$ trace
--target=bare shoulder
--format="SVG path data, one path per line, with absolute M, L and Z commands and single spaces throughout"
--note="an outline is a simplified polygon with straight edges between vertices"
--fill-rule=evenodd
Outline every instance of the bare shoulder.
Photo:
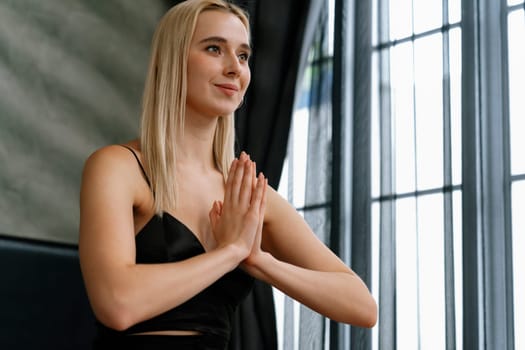
M 108 145 L 95 151 L 86 159 L 82 175 L 82 181 L 90 180 L 92 176 L 96 179 L 104 180 L 110 180 L 114 177 L 119 178 L 121 182 L 126 179 L 132 179 L 134 178 L 133 174 L 139 169 L 136 159 L 129 150 L 121 145 Z
M 86 160 L 84 166 L 84 175 L 89 175 L 93 172 L 97 173 L 100 172 L 107 174 L 114 172 L 125 171 L 125 168 L 133 165 L 133 160 L 129 150 L 120 145 L 108 145 L 93 152 Z
M 89 156 L 85 162 L 82 175 L 81 198 L 89 198 L 96 194 L 104 193 L 109 196 L 114 195 L 120 197 L 124 195 L 133 203 L 137 193 L 143 185 L 140 170 L 136 160 L 129 150 L 119 145 L 110 145 L 101 148 L 95 151 Z

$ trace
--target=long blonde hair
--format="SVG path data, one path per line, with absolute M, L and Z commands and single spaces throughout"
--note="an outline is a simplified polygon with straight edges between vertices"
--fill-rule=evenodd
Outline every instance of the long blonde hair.
M 145 169 L 150 181 L 154 197 L 155 214 L 162 215 L 164 210 L 172 209 L 177 204 L 176 155 L 175 150 L 178 138 L 184 129 L 187 82 L 187 59 L 191 41 L 199 14 L 205 11 L 212 10 L 226 11 L 235 15 L 241 20 L 249 34 L 249 23 L 247 14 L 240 7 L 223 0 L 187 0 L 171 8 L 160 21 L 153 37 L 151 56 L 144 90 L 140 137 L 141 147 Z M 213 154 L 216 165 L 226 181 L 229 166 L 234 157 L 234 118 L 233 114 L 219 117 L 213 141 Z

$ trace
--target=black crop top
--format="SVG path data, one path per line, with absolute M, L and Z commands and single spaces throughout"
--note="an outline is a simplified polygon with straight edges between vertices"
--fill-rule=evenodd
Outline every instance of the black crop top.
M 227 340 L 230 336 L 232 320 L 235 310 L 240 301 L 246 297 L 253 285 L 253 278 L 240 269 L 236 268 L 184 303 L 153 318 L 139 323 L 122 332 L 112 330 L 99 323 L 99 336 L 103 338 L 107 337 L 144 332 L 170 330 L 186 330 L 197 331 L 203 334 L 213 334 Z M 167 263 L 181 261 L 205 253 L 204 248 L 191 230 L 179 220 L 168 213 L 164 213 L 162 217 L 155 215 L 150 220 L 135 237 L 136 251 L 136 264 L 142 264 Z M 135 156 L 145 176 L 144 170 L 138 158 L 132 149 L 131 150 Z

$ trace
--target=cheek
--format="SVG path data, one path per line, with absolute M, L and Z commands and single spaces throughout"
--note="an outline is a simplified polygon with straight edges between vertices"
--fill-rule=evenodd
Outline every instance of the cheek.
M 189 84 L 192 80 L 196 81 L 201 77 L 206 75 L 206 68 L 209 64 L 198 55 L 190 55 L 188 58 L 187 71 L 188 82 Z
M 245 74 L 243 76 L 243 90 L 246 91 L 250 83 L 251 79 L 251 72 L 249 68 L 247 68 L 247 70 Z

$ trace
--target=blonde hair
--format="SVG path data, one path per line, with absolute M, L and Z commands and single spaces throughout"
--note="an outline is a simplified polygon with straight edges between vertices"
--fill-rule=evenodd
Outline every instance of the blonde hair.
M 190 45 L 198 17 L 202 12 L 212 10 L 226 11 L 238 17 L 249 32 L 249 23 L 247 14 L 240 7 L 223 0 L 187 0 L 171 8 L 160 21 L 153 37 L 151 56 L 144 90 L 140 137 L 144 166 L 149 179 L 154 196 L 154 211 L 161 216 L 164 210 L 172 209 L 177 204 L 176 157 L 176 148 L 177 140 L 184 128 L 187 82 L 187 59 Z M 234 157 L 234 118 L 233 114 L 219 117 L 213 141 L 213 154 L 216 165 L 226 181 L 229 166 Z

